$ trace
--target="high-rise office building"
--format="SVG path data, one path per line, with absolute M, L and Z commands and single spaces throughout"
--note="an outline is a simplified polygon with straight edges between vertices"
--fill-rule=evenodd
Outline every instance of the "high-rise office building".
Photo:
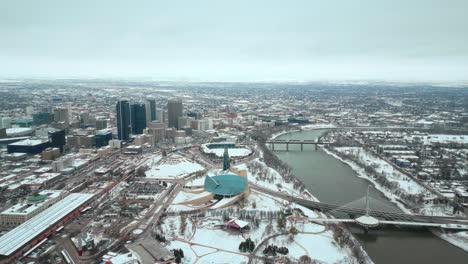
M 101 130 L 96 132 L 95 141 L 97 149 L 98 148 L 105 146 L 107 146 L 109 141 L 112 140 L 112 134 L 110 130 Z
M 186 117 L 182 117 L 184 116 L 178 118 L 178 123 L 177 128 L 180 130 L 185 127 L 186 127 L 188 122 L 188 118 Z
M 179 117 L 181 117 L 183 112 L 183 107 L 182 100 L 180 99 L 172 99 L 168 101 L 168 107 L 167 105 L 168 111 L 168 127 L 170 128 L 174 127 L 178 129 L 179 129 L 178 124 Z
M 146 114 L 146 122 L 149 123 L 153 121 L 156 121 L 156 101 L 153 99 L 148 99 L 145 104 Z
M 30 106 L 26 107 L 26 115 L 30 117 L 35 113 L 35 111 L 34 107 Z
M 162 123 L 164 123 L 165 119 L 164 121 L 164 109 L 159 108 L 157 109 L 156 110 L 156 121 Z
M 5 138 L 7 138 L 6 128 L 0 128 L 0 139 Z
M 152 122 L 147 125 L 147 129 L 145 129 L 145 134 L 150 135 L 151 135 L 153 140 L 154 140 L 154 143 L 157 143 L 163 140 L 166 136 L 166 128 L 164 123 L 154 122 Z
M 57 130 L 55 131 L 50 131 L 48 132 L 48 136 L 50 144 L 50 147 L 60 148 L 60 152 L 63 152 L 63 147 L 66 143 L 65 134 L 65 130 Z
M 70 119 L 69 112 L 68 108 L 55 108 L 54 111 L 54 122 L 58 122 L 56 123 L 62 122 L 66 124 L 68 124 L 70 123 Z
M 130 106 L 128 101 L 126 100 L 121 100 L 117 103 L 116 107 L 117 117 L 117 125 L 118 139 L 121 140 L 129 140 L 130 138 L 130 129 L 131 125 L 130 120 Z
M 145 105 L 143 104 L 138 103 L 130 105 L 130 109 L 131 113 L 131 118 L 130 116 L 131 122 L 132 134 L 136 135 L 137 134 L 141 134 L 143 133 L 143 129 L 145 129 L 147 124 L 146 121 L 146 114 Z
M 96 119 L 95 122 L 95 126 L 96 130 L 101 130 L 107 128 L 107 120 L 105 119 Z
M 11 128 L 11 118 L 7 117 L 2 117 L 4 118 L 0 118 L 0 128 Z
M 54 115 L 50 113 L 46 112 L 39 112 L 33 114 L 33 121 L 34 125 L 38 125 L 49 124 L 53 122 L 54 120 Z

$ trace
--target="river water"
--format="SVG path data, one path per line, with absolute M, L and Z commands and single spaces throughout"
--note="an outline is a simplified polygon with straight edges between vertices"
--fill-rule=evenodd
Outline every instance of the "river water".
M 355 172 L 349 166 L 320 150 L 316 151 L 314 146 L 304 146 L 304 151 L 280 151 L 286 147 L 275 145 L 275 152 L 277 156 L 291 166 L 295 175 L 304 182 L 307 189 L 322 202 L 359 207 L 364 206 L 367 187 L 369 183 L 364 179 L 357 177 Z M 376 230 L 370 230 L 365 234 L 361 228 L 352 227 L 351 230 L 360 241 L 371 258 L 376 264 L 413 263 L 437 263 L 452 264 L 459 263 L 468 264 L 468 253 L 435 236 L 430 232 L 423 229 L 417 230 L 393 228 L 388 228 Z M 395 210 L 399 210 L 397 206 L 392 203 L 379 192 L 371 187 L 370 192 L 372 209 L 382 208 Z M 311 130 L 280 135 L 278 139 L 293 139 L 297 140 L 317 138 L 325 130 Z M 289 146 L 290 150 L 300 150 L 299 146 Z

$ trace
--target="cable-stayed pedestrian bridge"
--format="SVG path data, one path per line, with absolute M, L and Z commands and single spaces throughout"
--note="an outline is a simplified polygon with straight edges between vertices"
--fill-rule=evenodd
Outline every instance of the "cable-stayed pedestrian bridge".
M 367 227 L 371 227 L 383 224 L 387 224 L 413 226 L 438 227 L 448 229 L 468 230 L 468 218 L 464 217 L 442 216 L 433 216 L 417 214 L 408 214 L 397 210 L 386 205 L 379 201 L 368 196 L 344 205 L 339 205 L 320 202 L 298 197 L 259 186 L 251 183 L 249 187 L 253 190 L 299 204 L 308 208 L 332 215 L 336 219 L 321 220 L 328 222 L 354 222 Z M 363 208 L 357 205 L 365 201 L 366 206 Z

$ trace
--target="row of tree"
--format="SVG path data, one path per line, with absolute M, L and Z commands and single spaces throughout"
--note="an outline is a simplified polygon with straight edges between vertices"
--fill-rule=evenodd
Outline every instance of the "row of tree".
M 354 256 L 358 262 L 359 263 L 365 263 L 366 261 L 366 255 L 364 251 L 361 247 L 358 241 L 354 238 L 350 232 L 341 226 L 337 224 L 331 224 L 327 227 L 333 232 L 333 237 L 334 239 L 340 247 L 343 247 L 348 246 L 352 251 Z
M 374 166 L 364 164 L 356 155 L 348 154 L 339 152 L 335 152 L 336 155 L 343 159 L 347 159 L 352 161 L 364 168 L 365 172 L 369 175 L 374 177 L 375 181 L 379 183 L 379 185 L 401 198 L 405 202 L 415 205 L 421 204 L 424 200 L 424 196 L 421 194 L 409 194 L 401 190 L 398 182 L 392 181 L 389 180 L 384 172 L 378 172 Z
M 255 243 L 249 238 L 244 241 L 240 243 L 239 248 L 240 251 L 243 252 L 253 252 L 255 248 Z
M 289 252 L 288 248 L 286 247 L 279 247 L 275 245 L 269 245 L 263 250 L 263 254 L 272 256 L 276 256 L 277 254 L 278 253 L 284 255 L 288 254 Z
M 179 248 L 180 249 L 174 249 L 173 251 L 175 259 L 175 261 L 177 264 L 181 263 L 181 259 L 184 258 L 184 254 L 183 250 Z
M 265 142 L 275 133 L 286 131 L 293 129 L 295 129 L 291 127 L 274 127 L 260 130 L 256 130 L 251 133 L 251 138 L 257 141 L 259 147 L 263 153 L 263 158 L 266 165 L 276 170 L 282 177 L 286 183 L 293 182 L 294 188 L 302 191 L 306 190 L 304 184 L 297 178 L 293 175 L 291 167 L 286 163 L 280 160 L 267 146 Z

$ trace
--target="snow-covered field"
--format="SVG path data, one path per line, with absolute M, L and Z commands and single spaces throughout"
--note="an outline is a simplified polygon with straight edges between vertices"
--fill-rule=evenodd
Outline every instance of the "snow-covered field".
M 243 256 L 236 254 L 225 252 L 219 252 L 211 254 L 210 254 L 203 257 L 201 261 L 197 262 L 199 263 L 214 264 L 244 264 L 248 262 L 248 258 L 247 256 Z
M 389 181 L 393 182 L 398 183 L 398 187 L 403 191 L 409 194 L 420 194 L 428 192 L 426 189 L 415 182 L 413 180 L 396 169 L 386 161 L 380 158 L 375 156 L 362 148 L 358 147 L 338 147 L 334 149 L 339 152 L 354 156 L 362 163 L 368 166 L 374 167 L 376 171 L 382 173 Z
M 314 259 L 328 263 L 354 263 L 350 248 L 340 248 L 334 241 L 332 232 L 322 225 L 311 222 L 315 218 L 323 218 L 323 215 L 299 205 L 288 203 L 278 198 L 256 192 L 252 192 L 242 203 L 232 206 L 232 211 L 225 209 L 207 212 L 204 218 L 192 218 L 187 215 L 185 231 L 182 235 L 180 228 L 181 224 L 181 216 L 169 216 L 164 219 L 161 226 L 162 232 L 170 242 L 168 248 L 182 248 L 186 257 L 185 261 L 201 263 L 245 263 L 249 259 L 238 248 L 240 243 L 250 237 L 258 247 L 265 239 L 265 243 L 256 254 L 263 257 L 263 247 L 269 244 L 288 247 L 290 253 L 285 256 L 294 261 L 305 254 Z M 250 228 L 242 232 L 227 227 L 223 217 L 233 218 L 237 209 L 241 209 L 251 213 L 250 217 L 242 219 L 248 222 Z M 276 218 L 280 211 L 284 211 L 286 208 L 299 209 L 303 214 L 295 213 L 287 219 L 286 227 L 282 230 L 278 227 Z M 292 241 L 287 232 L 293 225 L 299 233 Z M 283 235 L 275 236 L 282 233 L 287 233 Z M 266 213 L 271 211 L 272 215 Z
M 352 251 L 348 248 L 340 248 L 334 241 L 332 232 L 326 229 L 324 226 L 308 222 L 304 223 L 294 223 L 289 220 L 287 226 L 283 231 L 279 230 L 274 219 L 269 219 L 260 220 L 258 228 L 252 225 L 251 230 L 247 230 L 242 233 L 236 230 L 223 228 L 225 224 L 222 220 L 222 217 L 208 217 L 194 221 L 194 225 L 188 224 L 184 235 L 178 235 L 180 223 L 180 217 L 176 216 L 164 220 L 162 227 L 164 232 L 177 233 L 168 244 L 169 249 L 176 248 L 180 248 L 184 250 L 185 260 L 190 260 L 191 264 L 198 259 L 198 263 L 244 263 L 247 259 L 246 255 L 238 250 L 239 244 L 249 237 L 254 241 L 255 245 L 259 245 L 264 239 L 267 242 L 258 250 L 257 255 L 262 256 L 262 252 L 265 246 L 271 244 L 279 246 L 286 246 L 289 250 L 288 258 L 295 260 L 304 255 L 308 255 L 314 259 L 328 263 L 353 263 L 354 259 L 350 258 Z M 286 231 L 293 225 L 300 231 L 292 240 L 287 233 L 279 236 L 269 237 Z M 188 218 L 186 223 L 190 223 Z
M 299 259 L 301 256 L 306 255 L 310 256 L 314 259 L 326 263 L 355 263 L 355 261 L 352 257 L 348 257 L 351 253 L 349 249 L 345 248 L 341 248 L 334 242 L 332 232 L 330 231 L 326 231 L 322 233 L 314 235 L 306 234 L 301 233 L 295 236 L 293 241 L 289 240 L 289 235 L 285 235 L 279 236 L 274 239 L 272 239 L 270 244 L 274 244 L 278 246 L 286 246 L 289 250 L 288 258 Z M 260 249 L 263 250 L 264 246 Z
M 145 172 L 146 178 L 179 178 L 184 177 L 193 173 L 204 170 L 203 166 L 197 163 L 193 162 L 189 160 L 184 157 L 177 155 L 173 155 L 157 162 L 153 162 L 150 166 L 151 166 L 149 170 Z
M 273 211 L 278 210 L 278 208 L 280 208 L 285 205 L 285 201 L 280 199 L 278 199 L 268 195 L 259 193 L 254 191 L 252 191 L 252 192 L 246 199 L 247 202 L 243 209 L 252 209 L 252 210 L 256 209 L 260 210 Z

